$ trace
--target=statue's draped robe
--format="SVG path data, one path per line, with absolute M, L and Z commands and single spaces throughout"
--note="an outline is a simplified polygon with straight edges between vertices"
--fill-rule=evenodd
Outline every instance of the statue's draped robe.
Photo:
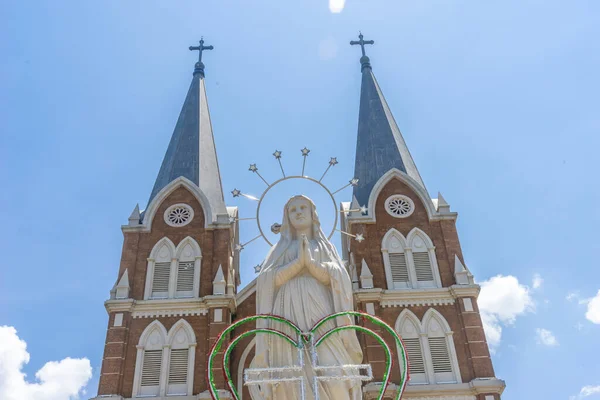
M 352 288 L 350 278 L 334 248 L 330 243 L 323 243 L 327 240 L 320 231 L 316 240 L 310 241 L 310 251 L 318 268 L 310 271 L 305 267 L 293 277 L 286 265 L 298 258 L 298 240 L 290 240 L 288 245 L 269 266 L 265 264 L 258 278 L 256 303 L 258 314 L 270 314 L 280 316 L 292 321 L 304 332 L 308 332 L 322 318 L 336 312 L 353 310 Z M 318 365 L 335 365 L 360 364 L 362 360 L 362 351 L 354 330 L 346 330 L 332 335 L 317 348 Z M 250 368 L 282 367 L 298 365 L 298 351 L 286 341 L 272 335 L 260 334 L 256 337 L 255 357 Z M 361 382 L 354 380 L 332 380 L 320 380 L 319 387 L 319 396 L 321 400 L 357 400 L 361 398 Z M 280 383 L 249 387 L 253 400 L 301 400 L 299 383 Z M 311 366 L 311 355 L 308 348 L 304 348 L 305 366 L 303 372 L 305 383 L 305 399 L 313 399 L 313 380 L 314 372 Z M 297 340 L 297 335 L 288 327 L 281 323 L 265 320 L 259 320 L 256 328 L 270 328 L 280 330 Z M 343 316 L 326 323 L 315 333 L 317 339 L 325 332 L 337 326 L 352 324 L 350 317 Z

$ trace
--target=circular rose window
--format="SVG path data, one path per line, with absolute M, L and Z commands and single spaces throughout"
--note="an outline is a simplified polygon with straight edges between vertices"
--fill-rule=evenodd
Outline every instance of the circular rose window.
M 165 211 L 164 218 L 166 223 L 171 226 L 176 227 L 180 227 L 188 224 L 192 220 L 194 215 L 193 210 L 191 207 L 185 204 L 176 204 L 171 206 Z
M 397 218 L 404 218 L 409 216 L 413 213 L 414 209 L 414 204 L 412 200 L 408 197 L 403 195 L 393 195 L 388 198 L 385 203 L 385 208 L 388 213 L 393 216 Z

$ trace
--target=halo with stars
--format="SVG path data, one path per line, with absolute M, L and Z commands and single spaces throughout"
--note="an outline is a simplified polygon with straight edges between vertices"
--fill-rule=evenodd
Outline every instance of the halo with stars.
M 286 175 L 282 163 L 282 151 L 276 150 L 273 154 L 281 169 L 282 177 L 270 184 L 260 173 L 256 164 L 251 164 L 248 170 L 255 174 L 265 183 L 267 187 L 258 198 L 257 197 L 247 194 L 236 188 L 231 191 L 233 197 L 244 197 L 250 200 L 258 202 L 256 210 L 256 216 L 252 218 L 230 218 L 231 223 L 242 220 L 255 220 L 258 226 L 259 234 L 255 237 L 245 243 L 236 245 L 236 249 L 239 253 L 250 243 L 261 237 L 271 246 L 274 246 L 263 231 L 260 221 L 260 210 L 263 200 L 270 190 L 278 184 L 288 180 L 297 179 L 307 180 L 320 186 L 327 192 L 334 206 L 335 214 L 333 227 L 327 238 L 330 239 L 336 231 L 348 236 L 352 237 L 360 243 L 365 239 L 363 234 L 353 234 L 337 229 L 338 216 L 340 212 L 360 212 L 363 214 L 367 214 L 367 209 L 364 205 L 357 209 L 353 209 L 344 211 L 339 210 L 334 195 L 350 186 L 355 186 L 359 183 L 357 178 L 352 178 L 347 184 L 332 192 L 322 181 L 325 176 L 330 169 L 339 163 L 336 157 L 331 157 L 327 167 L 322 175 L 318 180 L 304 174 L 306 165 L 307 158 L 310 152 L 309 148 L 305 147 L 300 150 L 303 158 L 302 171 L 300 175 Z M 280 224 L 276 223 L 271 226 L 271 231 L 277 235 L 279 232 Z

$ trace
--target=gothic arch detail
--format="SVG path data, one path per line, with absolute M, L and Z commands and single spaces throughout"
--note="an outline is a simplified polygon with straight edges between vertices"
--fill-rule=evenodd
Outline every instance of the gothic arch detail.
M 167 337 L 168 351 L 167 381 L 166 392 L 167 396 L 174 395 L 191 395 L 193 388 L 194 366 L 195 361 L 196 339 L 193 329 L 187 321 L 181 319 L 172 326 Z
M 175 289 L 174 297 L 199 297 L 199 282 L 202 256 L 201 249 L 197 242 L 192 237 L 188 236 L 179 243 L 176 250 L 177 266 L 173 277 Z
M 409 232 L 407 239 L 408 247 L 410 248 L 412 257 L 412 267 L 414 268 L 417 287 L 441 287 L 441 283 L 435 250 L 435 246 L 427 234 L 420 229 L 416 227 Z
M 396 229 L 392 228 L 387 232 L 382 241 L 381 251 L 382 251 L 387 284 L 388 289 L 394 290 L 401 289 L 441 287 L 441 282 L 435 254 L 435 248 L 430 238 L 421 230 L 417 228 L 413 228 L 406 238 Z
M 396 320 L 395 329 L 401 336 L 408 354 L 410 369 L 410 385 L 427 384 L 462 383 L 453 340 L 453 333 L 444 317 L 436 309 L 430 308 L 424 315 L 422 322 L 409 310 L 405 309 Z
M 432 382 L 439 383 L 461 383 L 461 378 L 454 343 L 452 330 L 446 320 L 437 310 L 430 308 L 424 315 L 422 324 L 423 332 L 427 336 L 428 358 L 428 372 Z
M 163 387 L 165 356 L 165 351 L 167 340 L 167 330 L 157 319 L 147 326 L 142 334 L 138 343 L 133 386 L 134 396 L 160 396 Z
M 410 379 L 409 384 L 427 384 L 428 382 L 425 363 L 426 357 L 424 356 L 422 343 L 424 339 L 422 333 L 422 328 L 420 320 L 409 309 L 404 309 L 396 321 L 395 328 L 402 338 L 407 354 L 410 371 Z M 403 365 L 400 361 L 398 365 Z M 398 354 L 400 354 L 398 349 Z
M 177 248 L 169 238 L 165 237 L 159 240 L 153 248 L 148 259 L 144 299 L 190 298 L 199 298 L 199 284 L 201 261 L 201 248 L 195 240 L 188 236 L 180 242 Z
M 381 249 L 383 256 L 387 285 L 388 289 L 406 289 L 412 287 L 406 251 L 407 247 L 407 242 L 404 236 L 396 229 L 392 228 L 387 232 L 382 241 L 382 245 Z

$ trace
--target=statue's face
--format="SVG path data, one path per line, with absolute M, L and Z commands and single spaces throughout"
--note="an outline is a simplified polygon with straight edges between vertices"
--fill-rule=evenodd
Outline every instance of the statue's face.
M 288 213 L 291 225 L 297 230 L 305 229 L 311 226 L 313 222 L 312 219 L 311 205 L 306 199 L 300 198 L 296 198 L 291 201 L 288 205 Z

